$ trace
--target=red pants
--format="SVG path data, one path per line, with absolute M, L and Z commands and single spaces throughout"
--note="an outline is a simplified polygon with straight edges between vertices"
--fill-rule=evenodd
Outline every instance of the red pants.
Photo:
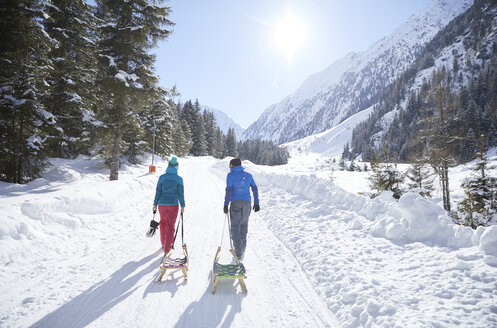
M 160 237 L 161 243 L 165 253 L 167 254 L 173 244 L 174 240 L 175 224 L 179 208 L 179 205 L 158 205 L 158 208 L 160 216 Z

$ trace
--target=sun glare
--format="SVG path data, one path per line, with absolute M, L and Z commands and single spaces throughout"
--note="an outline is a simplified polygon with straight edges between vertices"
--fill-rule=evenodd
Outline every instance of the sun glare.
M 298 18 L 294 16 L 291 12 L 288 12 L 284 18 L 280 22 L 274 26 L 273 34 L 275 42 L 278 47 L 285 55 L 290 62 L 295 55 L 296 51 L 304 45 L 306 36 L 304 26 Z

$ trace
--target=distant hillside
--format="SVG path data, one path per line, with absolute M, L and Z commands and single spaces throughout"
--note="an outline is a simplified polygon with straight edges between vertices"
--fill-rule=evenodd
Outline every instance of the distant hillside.
M 297 153 L 313 152 L 332 157 L 335 157 L 341 155 L 345 146 L 351 143 L 353 130 L 360 122 L 367 120 L 373 109 L 373 107 L 371 107 L 355 114 L 336 126 L 326 131 L 297 140 L 282 145 L 289 150 L 290 154 Z
M 426 47 L 414 64 L 395 81 L 383 94 L 370 119 L 358 125 L 353 134 L 352 150 L 356 154 L 362 154 L 364 158 L 372 158 L 375 151 L 383 145 L 387 146 L 389 153 L 401 160 L 405 160 L 423 153 L 428 144 L 423 136 L 428 127 L 426 122 L 437 114 L 439 106 L 437 95 L 441 90 L 445 92 L 443 104 L 448 121 L 447 132 L 450 137 L 450 151 L 456 160 L 463 162 L 473 158 L 479 141 L 486 147 L 497 145 L 497 2 L 493 0 L 478 0 L 467 12 L 456 18 L 440 31 Z

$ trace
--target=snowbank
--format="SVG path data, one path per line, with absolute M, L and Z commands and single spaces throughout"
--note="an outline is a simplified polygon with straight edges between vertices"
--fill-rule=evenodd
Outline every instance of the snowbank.
M 371 231 L 374 236 L 386 238 L 392 241 L 403 244 L 417 242 L 422 242 L 429 245 L 446 246 L 454 248 L 460 248 L 473 246 L 472 238 L 474 233 L 471 228 L 454 224 L 445 211 L 437 205 L 415 193 L 407 193 L 401 197 L 397 203 L 390 207 L 384 217 L 376 221 L 373 226 Z
M 406 244 L 420 242 L 430 246 L 450 247 L 456 249 L 477 246 L 488 255 L 497 256 L 497 227 L 480 227 L 481 231 L 477 233 L 469 227 L 461 226 L 454 223 L 445 210 L 433 202 L 422 197 L 416 193 L 406 193 L 398 201 L 392 198 L 389 192 L 385 192 L 375 199 L 369 199 L 365 197 L 347 192 L 329 181 L 317 178 L 314 174 L 305 175 L 276 173 L 272 174 L 258 170 L 255 175 L 258 185 L 272 185 L 311 201 L 329 205 L 342 210 L 348 210 L 357 212 L 372 222 L 370 231 L 373 236 L 387 239 L 398 244 Z M 247 165 L 257 170 L 257 166 Z M 355 222 L 356 228 L 361 223 Z

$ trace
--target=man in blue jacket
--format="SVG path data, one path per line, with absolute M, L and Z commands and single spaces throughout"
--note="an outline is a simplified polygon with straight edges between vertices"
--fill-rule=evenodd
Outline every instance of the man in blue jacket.
M 178 207 L 178 202 L 181 206 L 181 213 L 183 213 L 185 208 L 184 191 L 183 179 L 178 174 L 178 162 L 176 157 L 172 157 L 168 164 L 165 174 L 161 175 L 157 184 L 153 207 L 153 211 L 155 212 L 158 206 L 160 217 L 160 240 L 165 254 L 168 254 L 174 241 L 175 224 L 179 208 Z
M 227 182 L 224 205 L 224 213 L 228 213 L 228 205 L 231 203 L 229 210 L 231 221 L 231 237 L 233 241 L 234 249 L 236 255 L 240 260 L 243 255 L 246 247 L 246 237 L 248 229 L 248 221 L 251 210 L 251 202 L 250 187 L 254 197 L 254 203 L 253 208 L 256 213 L 260 208 L 258 194 L 258 189 L 251 174 L 244 171 L 240 158 L 235 158 L 230 161 L 230 172 L 227 176 Z

